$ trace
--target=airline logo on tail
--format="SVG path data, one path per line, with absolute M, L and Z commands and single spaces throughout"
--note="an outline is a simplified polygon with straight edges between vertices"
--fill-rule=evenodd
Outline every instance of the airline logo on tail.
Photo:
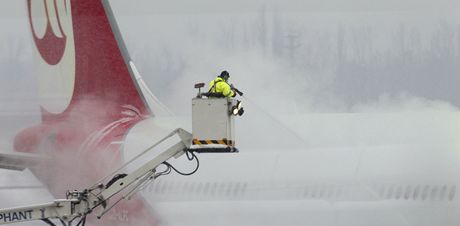
M 38 78 L 41 103 L 42 123 L 25 129 L 17 134 L 14 141 L 14 147 L 17 152 L 36 153 L 46 156 L 48 161 L 37 165 L 32 171 L 48 188 L 53 195 L 60 196 L 68 189 L 75 189 L 93 183 L 119 166 L 122 162 L 124 140 L 131 128 L 139 122 L 152 116 L 137 82 L 126 63 L 129 59 L 108 2 L 99 0 L 27 0 L 28 14 L 32 36 L 35 43 L 34 56 Z M 126 201 L 115 207 L 113 213 L 124 213 L 122 218 L 114 218 L 106 217 L 100 220 L 88 219 L 91 225 L 118 226 L 155 225 L 155 218 L 149 207 L 141 196 L 134 196 L 130 201 Z
M 60 113 L 64 111 L 70 103 L 74 89 L 75 79 L 75 48 L 70 0 L 27 0 L 29 19 L 33 38 L 36 47 L 34 50 L 35 58 L 39 73 L 39 88 L 41 104 L 48 112 L 55 113 Z

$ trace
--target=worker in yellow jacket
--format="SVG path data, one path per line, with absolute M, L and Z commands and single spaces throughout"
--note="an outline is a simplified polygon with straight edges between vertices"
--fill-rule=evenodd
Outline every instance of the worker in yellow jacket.
M 228 84 L 229 74 L 227 71 L 222 71 L 220 75 L 217 78 L 210 82 L 209 87 L 209 97 L 214 97 L 221 98 L 226 97 L 230 98 L 236 96 L 236 94 L 232 89 L 232 87 Z

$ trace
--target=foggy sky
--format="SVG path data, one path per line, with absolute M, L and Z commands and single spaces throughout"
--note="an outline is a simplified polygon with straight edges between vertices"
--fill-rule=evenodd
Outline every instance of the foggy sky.
M 291 0 L 253 1 L 242 0 L 228 1 L 199 0 L 161 1 L 141 0 L 137 1 L 112 0 L 114 10 L 129 51 L 142 76 L 155 94 L 177 114 L 188 114 L 190 110 L 190 99 L 197 92 L 192 88 L 195 82 L 208 82 L 224 69 L 231 71 L 231 79 L 245 94 L 246 115 L 238 122 L 239 136 L 243 148 L 259 129 L 265 130 L 261 140 L 267 140 L 268 135 L 278 137 L 272 141 L 300 136 L 308 138 L 295 146 L 305 148 L 305 143 L 311 146 L 382 145 L 390 143 L 423 141 L 435 145 L 456 140 L 457 127 L 440 114 L 442 129 L 436 130 L 426 118 L 409 120 L 413 114 L 397 115 L 395 121 L 382 122 L 371 116 L 334 114 L 338 112 L 394 112 L 457 111 L 460 106 L 460 1 L 436 1 L 424 0 L 403 1 L 393 0 L 313 1 Z M 39 121 L 39 108 L 32 56 L 32 45 L 24 0 L 2 0 L 3 5 L 0 9 L 0 93 L 1 150 L 10 150 L 11 141 L 17 132 Z M 294 118 L 279 120 L 284 114 L 311 113 L 334 113 L 310 115 L 307 121 Z M 339 125 L 327 123 L 328 117 L 335 118 Z M 26 116 L 11 119 L 11 115 Z M 399 122 L 407 122 L 400 128 Z M 256 141 L 253 146 L 262 147 Z
M 193 95 L 193 89 L 178 93 L 179 88 L 200 81 L 208 81 L 223 69 L 232 70 L 232 80 L 255 98 L 259 97 L 258 92 L 267 97 L 282 96 L 289 101 L 288 107 L 306 105 L 310 108 L 324 108 L 335 111 L 350 111 L 355 105 L 359 109 L 367 109 L 362 105 L 372 106 L 376 103 L 387 103 L 393 106 L 404 105 L 400 102 L 418 100 L 422 106 L 438 102 L 442 105 L 460 106 L 460 99 L 454 84 L 459 83 L 457 64 L 446 58 L 437 59 L 436 45 L 452 45 L 454 61 L 460 48 L 460 18 L 458 1 L 368 1 L 364 0 L 342 1 L 304 1 L 298 0 L 280 1 L 204 1 L 131 1 L 111 0 L 112 4 L 129 51 L 144 78 L 158 96 L 170 105 L 186 106 L 188 96 Z M 0 35 L 0 52 L 2 79 L 0 89 L 3 111 L 16 108 L 18 102 L 36 101 L 35 83 L 31 61 L 31 41 L 24 1 L 4 0 L 0 12 L 0 25 L 3 31 Z M 404 62 L 403 48 L 409 48 L 415 62 Z M 432 71 L 421 69 L 419 65 L 432 65 Z M 33 110 L 30 104 L 22 104 L 20 109 Z M 267 87 L 260 86 L 260 79 L 268 83 Z M 335 54 L 342 54 L 342 58 L 334 60 Z M 269 104 L 266 98 L 258 102 Z M 184 111 L 180 106 L 176 111 Z
M 131 15 L 135 14 L 152 13 L 211 13 L 255 11 L 259 10 L 261 6 L 266 5 L 275 6 L 281 11 L 320 12 L 355 12 L 378 11 L 404 11 L 408 10 L 431 11 L 443 11 L 456 9 L 460 9 L 460 2 L 453 0 L 441 0 L 437 1 L 425 0 L 404 0 L 400 1 L 396 0 L 348 0 L 344 1 L 340 0 L 244 0 L 224 1 L 202 0 L 190 1 L 186 0 L 166 1 L 162 1 L 138 0 L 134 1 L 116 0 L 111 0 L 112 5 L 119 10 L 120 13 Z M 21 17 L 26 14 L 23 9 L 25 1 L 11 0 L 3 0 L 0 10 L 0 14 L 3 18 L 8 17 Z
M 218 13 L 227 12 L 235 12 L 254 11 L 259 9 L 263 5 L 272 5 L 282 11 L 318 12 L 375 11 L 393 11 L 416 10 L 423 10 L 430 11 L 437 10 L 456 9 L 460 8 L 460 2 L 453 0 L 447 0 L 437 1 L 423 0 L 405 1 L 391 0 L 386 1 L 378 0 L 348 0 L 344 1 L 340 0 L 257 0 L 214 1 L 210 0 L 188 1 L 186 0 L 174 1 L 154 1 L 142 0 L 138 1 L 134 4 L 126 4 L 126 1 L 118 0 L 112 0 L 113 6 L 120 6 L 121 12 L 129 14 L 132 12 L 149 13 L 195 13 L 214 12 Z

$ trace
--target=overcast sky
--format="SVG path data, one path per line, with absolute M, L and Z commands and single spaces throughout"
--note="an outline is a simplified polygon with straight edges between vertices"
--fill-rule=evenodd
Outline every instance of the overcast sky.
M 448 101 L 458 101 L 452 105 L 460 104 L 457 91 L 443 85 L 457 83 L 451 71 L 446 72 L 451 80 L 446 79 L 437 87 L 430 86 L 439 80 L 439 74 L 427 72 L 422 80 L 413 80 L 399 81 L 400 77 L 396 76 L 385 78 L 384 71 L 391 75 L 393 68 L 382 68 L 380 74 L 374 74 L 373 82 L 360 84 L 367 71 L 349 72 L 362 75 L 355 80 L 344 78 L 344 71 L 328 71 L 326 65 L 319 71 L 300 68 L 293 72 L 290 64 L 283 64 L 279 58 L 264 55 L 260 48 L 246 49 L 247 39 L 257 42 L 258 26 L 265 22 L 267 51 L 275 50 L 275 20 L 278 15 L 284 33 L 281 38 L 285 39 L 279 48 L 286 48 L 288 32 L 297 32 L 302 45 L 298 51 L 297 60 L 315 67 L 322 64 L 329 64 L 327 58 L 336 51 L 338 27 L 344 26 L 347 51 L 361 63 L 367 63 L 354 53 L 364 50 L 364 54 L 376 54 L 364 57 L 368 60 L 377 58 L 388 60 L 382 56 L 392 52 L 397 52 L 402 47 L 393 45 L 397 33 L 403 22 L 409 32 L 418 30 L 424 50 L 432 47 L 430 42 L 443 27 L 447 26 L 457 33 L 457 27 L 460 23 L 460 1 L 456 0 L 433 1 L 429 0 L 273 0 L 235 0 L 231 1 L 197 0 L 160 1 L 144 0 L 112 0 L 111 2 L 129 50 L 146 81 L 161 96 L 171 98 L 168 91 L 178 94 L 174 89 L 201 80 L 209 80 L 215 73 L 223 68 L 233 70 L 233 80 L 251 92 L 258 93 L 258 89 L 254 86 L 261 77 L 278 87 L 280 78 L 288 74 L 295 74 L 306 79 L 306 86 L 300 81 L 293 85 L 285 85 L 292 90 L 309 90 L 308 94 L 292 93 L 293 98 L 302 96 L 304 100 L 310 98 L 327 105 L 336 105 L 336 102 L 344 102 L 340 98 L 348 95 L 352 105 L 362 106 L 367 101 L 378 101 L 391 102 L 392 95 L 401 96 L 405 99 L 415 96 L 417 100 Z M 3 76 L 0 88 L 1 98 L 12 98 L 26 92 L 29 98 L 36 96 L 33 73 L 33 69 L 22 64 L 30 61 L 32 48 L 25 1 L 19 0 L 2 0 L 0 11 L 0 55 L 14 60 L 19 58 L 20 65 L 5 64 L 12 67 L 7 74 L 15 74 L 14 83 L 5 82 L 7 76 Z M 229 49 L 222 45 L 222 39 L 228 31 L 234 32 L 234 44 L 237 48 Z M 368 87 L 367 91 L 352 93 L 337 93 L 337 84 L 347 91 L 352 91 L 359 87 Z M 177 105 L 178 100 L 185 101 L 182 93 L 176 99 L 166 100 L 172 105 Z M 184 67 L 174 71 L 161 71 L 165 64 L 169 67 Z M 365 33 L 366 29 L 372 29 L 371 37 L 354 37 Z M 374 48 L 366 52 L 365 40 L 372 42 Z M 262 23 L 261 18 L 262 7 L 267 13 Z M 271 95 L 287 95 L 271 91 Z M 14 52 L 15 45 L 20 45 L 18 52 Z M 381 89 L 388 93 L 380 93 L 375 89 Z M 289 60 L 285 53 L 283 60 Z M 17 72 L 17 68 L 22 68 L 21 73 Z M 449 39 L 449 34 L 441 37 Z M 336 86 L 327 86 L 335 82 Z M 170 62 L 162 62 L 167 58 Z M 137 16 L 143 18 L 131 18 Z
M 460 9 L 460 1 L 454 0 L 440 0 L 436 1 L 430 0 L 234 0 L 230 1 L 200 0 L 177 0 L 173 1 L 143 0 L 111 0 L 114 7 L 119 7 L 120 12 L 129 14 L 136 13 L 182 13 L 186 12 L 190 13 L 221 12 L 235 12 L 252 11 L 260 9 L 261 5 L 275 6 L 282 11 L 309 11 L 313 12 L 354 11 L 392 11 L 419 10 L 430 11 Z M 23 9 L 25 1 L 17 0 L 2 0 L 2 7 L 0 7 L 0 15 L 4 16 L 22 16 L 25 12 Z
M 258 10 L 261 5 L 274 5 L 282 11 L 309 11 L 313 12 L 318 11 L 385 11 L 414 10 L 434 10 L 460 8 L 460 2 L 455 0 L 442 0 L 438 1 L 428 0 L 240 0 L 226 1 L 204 0 L 197 0 L 191 1 L 187 0 L 169 1 L 160 1 L 140 0 L 136 1 L 116 0 L 112 0 L 114 5 L 123 5 L 123 11 L 128 12 L 132 11 L 149 13 L 172 12 L 236 12 Z

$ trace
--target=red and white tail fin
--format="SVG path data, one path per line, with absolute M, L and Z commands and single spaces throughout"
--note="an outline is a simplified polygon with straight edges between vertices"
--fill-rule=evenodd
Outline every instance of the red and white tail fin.
M 22 131 L 16 136 L 14 146 L 16 151 L 42 154 L 52 158 L 50 163 L 38 168 L 33 171 L 48 187 L 54 196 L 63 196 L 66 190 L 82 188 L 96 181 L 122 164 L 121 149 L 126 134 L 135 124 L 153 115 L 142 91 L 144 84 L 138 82 L 137 73 L 129 57 L 108 2 L 97 0 L 27 0 L 30 25 L 35 46 L 34 51 L 37 67 L 42 117 L 42 123 Z M 154 225 L 154 216 L 141 197 L 135 198 L 118 206 L 112 211 L 116 215 L 103 218 L 97 225 Z
M 129 105 L 136 109 L 142 114 L 150 114 L 148 109 L 131 70 L 129 57 L 108 3 L 104 4 L 97 0 L 80 1 L 58 0 L 28 0 L 28 6 L 31 29 L 36 46 L 35 58 L 39 67 L 40 85 L 40 90 L 44 120 L 51 120 L 55 117 L 61 116 L 74 110 L 81 101 L 90 101 L 95 100 L 104 105 Z

